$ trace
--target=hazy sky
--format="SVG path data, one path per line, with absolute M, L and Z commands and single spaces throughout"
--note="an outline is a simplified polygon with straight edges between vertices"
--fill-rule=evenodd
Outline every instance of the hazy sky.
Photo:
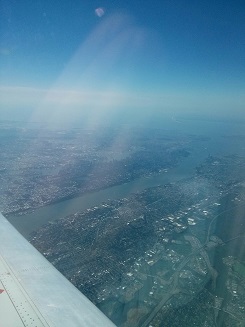
M 180 110 L 195 111 L 201 110 L 225 112 L 244 112 L 245 74 L 245 1 L 208 0 L 204 1 L 192 0 L 164 0 L 158 1 L 132 0 L 128 1 L 116 0 L 95 1 L 91 0 L 1 0 L 0 69 L 1 73 L 0 88 L 1 111 L 9 112 L 11 107 L 23 112 L 27 109 L 34 110 L 36 119 L 46 111 L 57 112 L 71 110 L 94 110 L 99 108 L 109 110 L 120 108 L 143 110 L 163 110 L 176 112 Z

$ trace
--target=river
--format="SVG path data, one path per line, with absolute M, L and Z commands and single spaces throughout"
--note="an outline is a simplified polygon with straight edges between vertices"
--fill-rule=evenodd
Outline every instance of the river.
M 237 150 L 245 152 L 245 148 L 241 146 L 241 142 L 238 142 L 237 139 L 227 139 L 222 136 L 229 131 L 232 135 L 239 130 L 234 127 L 234 124 L 230 125 L 226 123 L 205 123 L 205 129 L 202 122 L 199 127 L 197 122 L 196 123 L 178 124 L 178 128 L 177 133 L 181 132 L 190 134 L 201 135 L 211 137 L 205 141 L 193 141 L 192 146 L 191 153 L 188 157 L 183 159 L 177 167 L 170 169 L 166 172 L 162 172 L 156 175 L 152 175 L 148 177 L 139 178 L 130 182 L 87 194 L 43 207 L 37 209 L 32 213 L 21 216 L 9 216 L 8 219 L 26 238 L 29 234 L 48 222 L 98 205 L 110 199 L 112 200 L 127 197 L 130 193 L 139 192 L 147 188 L 168 183 L 173 182 L 190 177 L 194 174 L 196 166 L 202 162 L 209 154 L 214 155 L 221 154 L 232 154 L 237 153 Z M 242 131 L 244 126 L 241 124 L 236 124 Z

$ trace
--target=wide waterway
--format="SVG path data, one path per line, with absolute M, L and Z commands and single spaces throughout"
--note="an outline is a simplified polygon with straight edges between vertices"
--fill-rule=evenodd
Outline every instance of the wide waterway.
M 227 140 L 226 138 L 219 136 L 224 133 L 212 133 L 212 137 L 206 141 L 194 141 L 192 145 L 191 153 L 188 157 L 183 159 L 177 167 L 170 169 L 166 172 L 162 172 L 156 175 L 152 175 L 148 177 L 143 177 L 130 182 L 87 194 L 43 207 L 37 209 L 32 213 L 21 216 L 9 216 L 8 220 L 26 237 L 41 226 L 51 221 L 98 205 L 105 201 L 127 197 L 130 193 L 139 192 L 146 188 L 177 181 L 183 179 L 193 176 L 196 166 L 202 162 L 209 154 L 213 155 L 222 154 L 233 154 L 241 151 L 241 147 L 236 140 L 231 139 Z M 210 136 L 206 129 L 206 133 L 202 133 L 202 135 Z M 183 126 L 187 128 L 189 126 Z

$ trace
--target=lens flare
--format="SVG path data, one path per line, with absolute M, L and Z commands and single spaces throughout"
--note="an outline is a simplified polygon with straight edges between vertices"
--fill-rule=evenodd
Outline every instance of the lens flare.
M 95 11 L 96 16 L 101 17 L 105 14 L 105 10 L 103 8 L 99 7 L 100 8 L 96 8 Z

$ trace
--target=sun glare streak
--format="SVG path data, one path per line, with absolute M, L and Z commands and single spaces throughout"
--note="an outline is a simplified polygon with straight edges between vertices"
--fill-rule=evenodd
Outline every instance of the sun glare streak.
M 83 41 L 80 46 L 71 58 L 52 87 L 48 91 L 28 88 L 24 89 L 17 89 L 9 90 L 16 94 L 20 105 L 34 106 L 32 121 L 44 120 L 48 122 L 58 124 L 69 126 L 81 115 L 86 116 L 89 124 L 95 126 L 108 118 L 108 111 L 115 111 L 120 109 L 124 106 L 132 106 L 136 100 L 131 100 L 132 96 L 125 91 L 119 86 L 114 85 L 113 80 L 110 75 L 110 71 L 114 69 L 114 65 L 120 60 L 124 60 L 124 56 L 134 52 L 144 44 L 144 31 L 133 23 L 132 18 L 127 15 L 118 13 L 108 16 L 99 23 L 86 40 Z M 104 12 L 102 8 L 97 8 L 97 14 L 102 15 Z M 9 105 L 14 105 L 14 101 L 11 100 Z
M 131 17 L 123 14 L 114 14 L 108 16 L 99 23 L 86 40 L 83 41 L 69 61 L 51 88 L 47 90 L 43 89 L 22 87 L 0 87 L 2 106 L 14 107 L 29 107 L 33 109 L 32 121 L 41 121 L 46 123 L 48 127 L 59 126 L 68 128 L 81 121 L 86 123 L 88 128 L 96 128 L 102 124 L 111 122 L 118 116 L 140 117 L 146 120 L 156 113 L 187 112 L 195 112 L 203 109 L 212 111 L 222 107 L 227 111 L 229 106 L 236 106 L 240 111 L 245 96 L 235 98 L 231 95 L 203 94 L 199 92 L 187 93 L 183 91 L 134 92 L 134 90 L 129 90 L 113 80 L 120 80 L 120 76 L 116 76 L 113 69 L 132 53 L 132 60 L 137 60 L 137 52 L 144 47 L 148 32 L 136 24 Z M 110 76 L 110 71 L 114 73 L 114 77 Z
M 111 43 L 119 39 L 120 43 L 120 36 L 130 25 L 130 20 L 128 16 L 117 14 L 113 14 L 115 15 L 109 16 L 98 25 L 85 40 L 84 40 L 70 59 L 65 68 L 61 73 L 55 83 L 54 88 L 59 88 L 63 86 L 76 88 L 77 87 L 81 87 L 81 82 L 83 82 L 83 86 L 89 85 L 87 80 L 90 70 L 94 70 L 95 64 L 97 69 L 97 77 L 100 76 L 102 68 L 106 71 L 106 68 L 111 65 L 110 58 L 107 63 L 104 61 L 100 61 L 101 57 Z M 93 76 L 93 85 L 96 84 L 96 76 Z M 129 38 L 133 31 L 132 31 L 127 33 Z M 86 75 L 84 79 L 84 74 Z

